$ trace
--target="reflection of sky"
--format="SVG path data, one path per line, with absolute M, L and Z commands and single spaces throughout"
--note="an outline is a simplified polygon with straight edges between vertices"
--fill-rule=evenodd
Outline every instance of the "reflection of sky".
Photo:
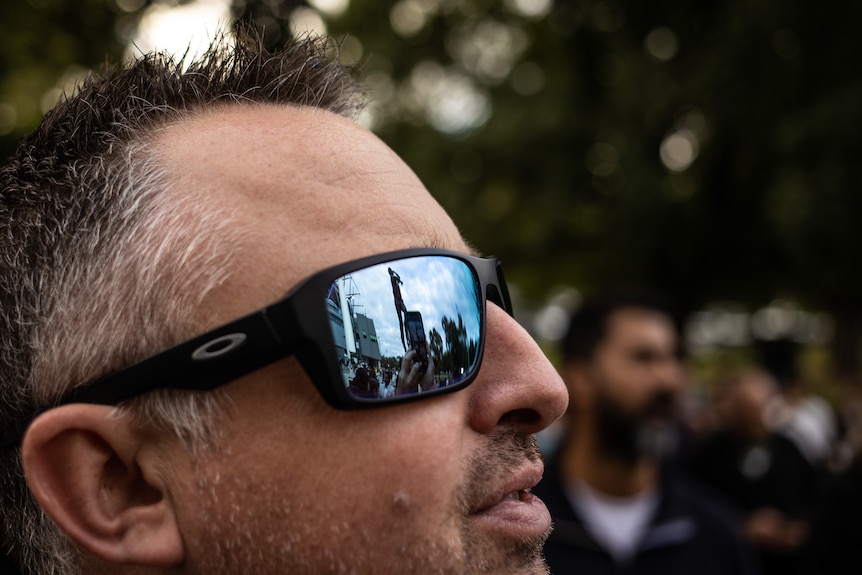
M 354 297 L 357 313 L 363 313 L 374 321 L 382 356 L 400 356 L 404 353 L 392 285 L 388 271 L 389 266 L 400 276 L 402 283 L 400 287 L 402 298 L 408 311 L 419 311 L 422 315 L 426 336 L 435 327 L 445 341 L 445 334 L 442 327 L 443 316 L 457 321 L 459 312 L 466 328 L 468 340 L 479 340 L 478 292 L 472 273 L 466 264 L 456 259 L 437 256 L 425 256 L 385 263 L 351 274 L 360 295 Z

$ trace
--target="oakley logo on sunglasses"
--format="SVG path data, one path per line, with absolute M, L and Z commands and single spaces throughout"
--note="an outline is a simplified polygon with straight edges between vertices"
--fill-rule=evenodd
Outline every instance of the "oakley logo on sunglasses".
M 203 361 L 216 358 L 231 352 L 243 344 L 247 337 L 245 333 L 233 333 L 213 339 L 197 348 L 191 355 L 192 359 L 196 361 Z

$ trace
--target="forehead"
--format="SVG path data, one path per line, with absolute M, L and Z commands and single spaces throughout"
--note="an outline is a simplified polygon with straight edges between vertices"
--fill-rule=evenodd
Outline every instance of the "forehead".
M 380 139 L 345 118 L 317 109 L 288 107 L 237 105 L 174 124 L 156 136 L 172 184 L 170 192 L 201 198 L 201 203 L 230 221 L 242 241 L 231 249 L 229 279 L 220 291 L 223 300 L 226 292 L 239 300 L 233 313 L 243 313 L 279 298 L 302 278 L 330 265 L 381 252 L 412 247 L 433 246 L 465 251 L 465 245 L 453 223 L 409 168 Z
M 664 314 L 657 311 L 637 308 L 623 308 L 613 312 L 608 318 L 605 342 L 610 344 L 631 345 L 655 345 L 664 347 L 676 345 L 676 333 L 671 319 Z

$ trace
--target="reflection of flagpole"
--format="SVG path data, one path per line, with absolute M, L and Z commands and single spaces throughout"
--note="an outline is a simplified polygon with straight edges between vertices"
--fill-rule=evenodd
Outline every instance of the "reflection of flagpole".
M 356 353 L 356 346 L 352 318 L 347 292 L 347 277 L 341 277 L 338 281 L 340 282 L 339 291 L 342 316 L 344 322 L 346 345 L 347 352 L 351 356 Z

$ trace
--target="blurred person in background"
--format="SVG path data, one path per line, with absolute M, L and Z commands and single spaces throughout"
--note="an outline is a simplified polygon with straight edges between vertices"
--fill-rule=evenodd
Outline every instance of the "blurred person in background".
M 828 478 L 812 514 L 810 546 L 812 561 L 818 575 L 845 575 L 859 572 L 862 561 L 862 499 L 862 412 L 858 403 L 852 403 L 847 407 L 846 420 L 847 427 L 843 440 L 848 452 L 853 454 L 848 465 Z
M 679 574 L 728 575 L 755 573 L 753 561 L 732 517 L 726 514 L 667 460 L 675 452 L 679 429 L 678 408 L 686 381 L 678 328 L 667 303 L 647 293 L 615 293 L 587 302 L 574 312 L 562 346 L 562 375 L 569 391 L 570 403 L 563 441 L 548 464 L 544 480 L 533 490 L 547 502 L 556 526 L 546 545 L 546 556 L 553 573 L 596 575 L 618 573 L 669 575 Z
M 715 411 L 718 418 L 717 429 L 705 437 L 689 457 L 688 468 L 695 477 L 718 492 L 739 508 L 744 515 L 744 534 L 757 551 L 762 572 L 766 575 L 810 573 L 804 554 L 809 532 L 808 520 L 819 486 L 818 475 L 814 467 L 791 439 L 768 428 L 765 414 L 778 392 L 778 384 L 769 372 L 758 368 L 749 368 L 719 383 L 714 394 Z
M 798 366 L 799 344 L 788 337 L 782 337 L 771 340 L 758 340 L 755 345 L 762 366 L 774 379 L 777 385 L 777 393 L 772 394 L 771 399 L 765 407 L 764 415 L 768 428 L 785 436 L 793 442 L 804 457 L 816 468 L 825 468 L 832 456 L 838 434 L 838 427 L 835 414 L 829 404 L 822 398 L 806 389 L 800 376 Z

